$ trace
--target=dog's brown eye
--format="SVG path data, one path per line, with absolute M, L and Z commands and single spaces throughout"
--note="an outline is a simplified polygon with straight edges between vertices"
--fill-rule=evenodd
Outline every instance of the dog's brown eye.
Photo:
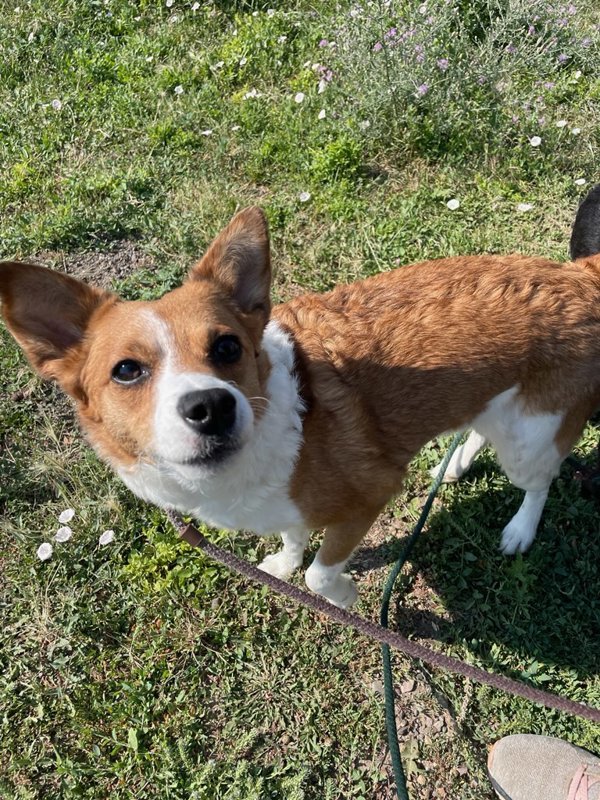
M 132 359 L 126 359 L 119 362 L 113 367 L 112 374 L 112 378 L 116 383 L 126 384 L 133 383 L 137 381 L 146 374 L 144 369 L 140 363 Z
M 211 348 L 211 359 L 217 364 L 232 364 L 236 362 L 241 358 L 242 352 L 242 346 L 240 340 L 234 335 L 227 334 L 217 338 Z

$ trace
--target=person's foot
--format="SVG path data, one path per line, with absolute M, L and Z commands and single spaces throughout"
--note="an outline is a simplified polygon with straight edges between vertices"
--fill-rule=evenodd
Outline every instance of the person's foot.
M 488 759 L 488 771 L 494 790 L 502 800 L 600 800 L 600 759 L 589 752 L 559 739 L 529 734 L 510 735 L 500 740 L 491 748 Z

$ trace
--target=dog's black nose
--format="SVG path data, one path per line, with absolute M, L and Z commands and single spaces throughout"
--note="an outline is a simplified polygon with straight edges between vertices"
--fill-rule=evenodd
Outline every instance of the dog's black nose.
M 215 388 L 213 389 L 193 391 L 181 397 L 177 406 L 178 411 L 186 423 L 197 432 L 207 436 L 222 436 L 230 432 L 235 422 L 236 410 L 236 400 L 233 394 L 226 389 Z

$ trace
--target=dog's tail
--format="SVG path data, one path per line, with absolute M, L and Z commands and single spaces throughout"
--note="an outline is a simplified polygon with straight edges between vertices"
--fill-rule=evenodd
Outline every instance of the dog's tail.
M 591 189 L 580 205 L 574 223 L 570 243 L 570 256 L 573 261 L 580 259 L 588 259 L 593 256 L 600 254 L 600 183 Z M 600 268 L 600 259 L 593 259 L 595 267 Z

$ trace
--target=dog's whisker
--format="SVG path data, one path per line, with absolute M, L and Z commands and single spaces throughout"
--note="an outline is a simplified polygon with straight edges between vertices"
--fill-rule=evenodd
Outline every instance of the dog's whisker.
M 268 398 L 264 397 L 257 396 L 248 398 L 248 401 L 251 407 L 256 410 L 265 410 L 269 408 L 271 404 L 271 402 Z

